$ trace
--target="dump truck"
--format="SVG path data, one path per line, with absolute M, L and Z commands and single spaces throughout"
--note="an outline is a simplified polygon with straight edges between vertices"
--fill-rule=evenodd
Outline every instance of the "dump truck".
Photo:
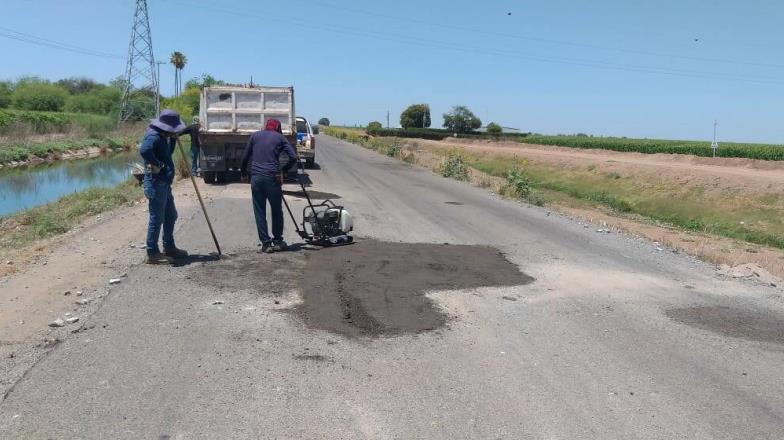
M 245 86 L 232 86 L 205 87 L 202 91 L 200 99 L 200 133 L 201 149 L 200 166 L 204 183 L 221 183 L 240 179 L 243 153 L 251 135 L 255 132 L 264 129 L 267 119 L 276 119 L 281 122 L 283 134 L 291 144 L 296 146 L 299 158 L 306 161 L 314 156 L 311 146 L 297 141 L 296 122 L 293 87 L 274 87 L 253 85 Z M 286 179 L 296 179 L 296 166 Z M 287 158 L 284 154 L 281 159 L 284 164 Z

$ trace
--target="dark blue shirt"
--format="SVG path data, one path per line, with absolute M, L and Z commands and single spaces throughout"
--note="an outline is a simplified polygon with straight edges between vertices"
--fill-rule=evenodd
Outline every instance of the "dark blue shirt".
M 172 157 L 177 141 L 173 138 L 168 138 L 158 131 L 150 127 L 147 130 L 140 146 L 140 154 L 144 160 L 145 165 L 155 165 L 161 167 L 160 172 L 156 175 L 151 174 L 150 170 L 146 168 L 145 175 L 145 179 L 151 179 L 153 182 L 158 181 L 164 181 L 170 184 L 173 182 L 175 175 L 175 169 Z
M 283 171 L 287 171 L 297 165 L 297 157 L 296 152 L 286 138 L 281 134 L 275 131 L 269 130 L 257 131 L 252 135 L 246 147 L 243 157 L 241 170 L 248 171 L 248 162 L 252 160 L 250 171 L 251 175 L 261 174 L 262 175 L 273 176 Z M 289 159 L 284 170 L 281 170 L 279 158 L 282 153 L 286 153 Z

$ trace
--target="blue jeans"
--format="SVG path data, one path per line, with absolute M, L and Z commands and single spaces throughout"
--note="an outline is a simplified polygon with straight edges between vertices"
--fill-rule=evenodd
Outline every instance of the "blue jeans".
M 199 147 L 191 146 L 191 157 L 192 173 L 194 176 L 198 172 L 199 158 L 200 149 Z
M 251 177 L 251 184 L 254 214 L 259 238 L 262 244 L 267 244 L 273 241 L 281 241 L 283 232 L 282 189 L 273 176 L 261 175 L 256 174 Z M 266 204 L 269 200 L 271 211 L 273 237 L 269 237 L 266 215 Z
M 146 245 L 147 253 L 152 254 L 159 253 L 158 240 L 162 227 L 163 231 L 163 245 L 164 249 L 173 249 L 175 246 L 173 234 L 174 226 L 178 216 L 171 190 L 171 184 L 158 180 L 154 181 L 145 177 L 144 184 L 144 193 L 149 202 L 149 219 Z

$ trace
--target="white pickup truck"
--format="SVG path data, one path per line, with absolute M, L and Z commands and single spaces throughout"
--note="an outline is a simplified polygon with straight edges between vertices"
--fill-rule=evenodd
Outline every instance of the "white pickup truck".
M 302 142 L 298 142 L 297 137 L 293 87 L 243 86 L 215 86 L 204 88 L 201 94 L 199 115 L 200 119 L 201 162 L 202 176 L 206 183 L 222 182 L 239 179 L 242 157 L 249 138 L 255 132 L 263 129 L 268 119 L 278 119 L 281 123 L 283 133 L 292 145 L 296 145 L 299 158 L 306 161 L 314 157 L 314 148 Z

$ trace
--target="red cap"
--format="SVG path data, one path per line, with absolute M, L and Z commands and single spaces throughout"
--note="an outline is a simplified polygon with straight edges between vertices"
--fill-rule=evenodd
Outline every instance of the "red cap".
M 277 133 L 282 133 L 281 124 L 279 120 L 275 119 L 268 119 L 265 126 L 265 130 L 269 130 L 279 132 Z

